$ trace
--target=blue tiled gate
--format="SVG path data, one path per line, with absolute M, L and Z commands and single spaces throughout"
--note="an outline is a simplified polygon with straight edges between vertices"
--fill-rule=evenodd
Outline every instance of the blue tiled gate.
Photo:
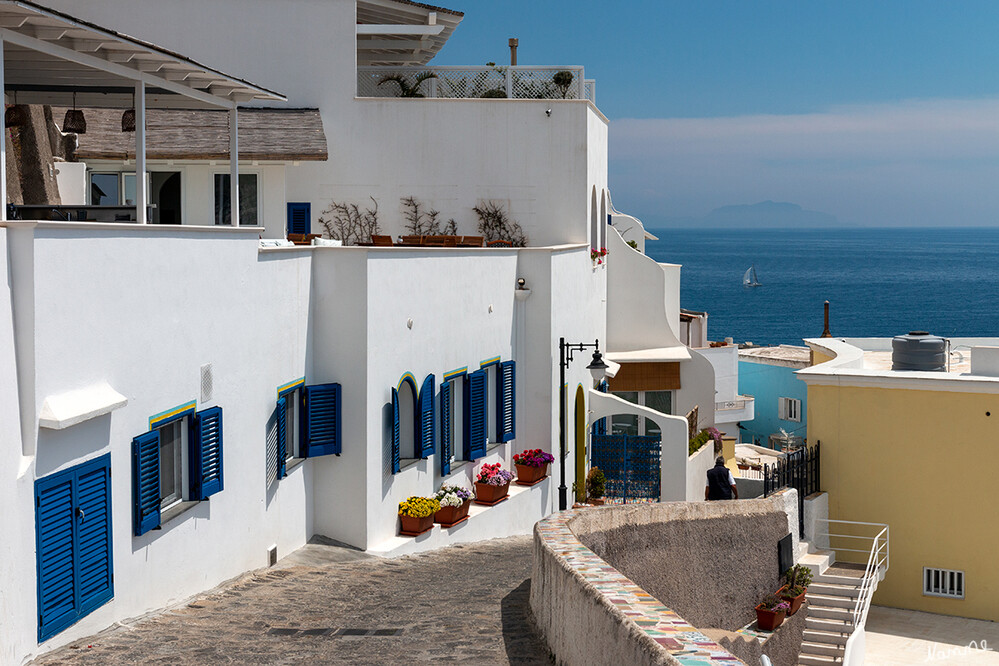
M 593 434 L 591 442 L 591 465 L 600 468 L 606 476 L 605 494 L 607 498 L 620 500 L 625 503 L 632 501 L 658 501 L 660 497 L 661 476 L 660 447 L 660 436 L 642 436 Z

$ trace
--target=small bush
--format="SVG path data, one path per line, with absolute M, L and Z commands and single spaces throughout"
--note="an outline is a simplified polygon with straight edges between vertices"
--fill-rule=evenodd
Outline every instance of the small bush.
M 406 229 L 412 235 L 422 236 L 427 235 L 457 235 L 456 221 L 452 218 L 442 224 L 440 220 L 440 212 L 434 209 L 425 210 L 423 204 L 412 195 L 401 199 L 403 209 L 403 215 L 406 221 Z
M 319 217 L 319 223 L 323 227 L 328 238 L 342 241 L 344 245 L 350 245 L 368 241 L 372 235 L 380 234 L 380 226 L 378 220 L 378 205 L 375 199 L 371 197 L 374 207 L 361 210 L 357 204 L 332 201 Z
M 596 467 L 592 467 L 587 475 L 586 484 L 587 494 L 588 498 L 599 499 L 604 496 L 605 490 L 606 477 L 600 468 Z
M 499 240 L 507 241 L 514 247 L 525 247 L 527 243 L 527 238 L 518 222 L 511 220 L 501 204 L 493 201 L 484 201 L 472 209 L 479 218 L 478 230 L 487 243 Z

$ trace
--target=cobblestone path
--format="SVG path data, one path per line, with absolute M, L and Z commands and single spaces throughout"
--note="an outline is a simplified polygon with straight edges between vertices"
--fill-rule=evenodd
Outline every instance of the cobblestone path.
M 392 560 L 374 558 L 331 564 L 262 570 L 214 590 L 181 607 L 80 641 L 37 659 L 36 664 L 275 664 L 323 663 L 346 664 L 404 664 L 414 662 L 497 664 L 550 664 L 547 652 L 528 621 L 532 539 L 525 536 L 468 544 Z

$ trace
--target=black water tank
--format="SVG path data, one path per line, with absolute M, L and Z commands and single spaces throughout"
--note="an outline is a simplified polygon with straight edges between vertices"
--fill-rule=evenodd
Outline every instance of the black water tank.
M 932 335 L 925 331 L 912 331 L 906 335 L 895 336 L 892 341 L 892 370 L 929 371 L 946 371 L 947 341 L 941 337 Z

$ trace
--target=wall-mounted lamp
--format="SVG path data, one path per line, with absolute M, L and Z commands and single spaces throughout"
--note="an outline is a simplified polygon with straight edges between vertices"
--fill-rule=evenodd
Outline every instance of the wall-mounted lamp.
M 525 279 L 521 277 L 517 279 L 517 289 L 522 290 L 527 288 L 526 285 L 526 279 Z

